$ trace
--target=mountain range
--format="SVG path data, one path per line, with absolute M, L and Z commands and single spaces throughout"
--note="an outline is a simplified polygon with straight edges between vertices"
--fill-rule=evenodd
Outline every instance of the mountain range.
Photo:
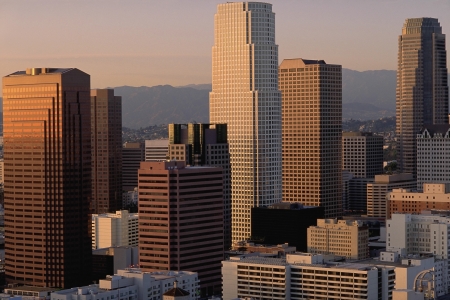
M 192 122 L 207 123 L 209 119 L 209 93 L 212 84 L 192 84 L 187 86 L 175 87 L 168 85 L 163 85 L 150 87 L 146 86 L 137 87 L 125 86 L 115 87 L 115 95 L 122 96 L 123 126 L 135 129 L 148 126 L 172 123 L 185 123 Z M 392 70 L 357 71 L 348 69 L 342 69 L 343 120 L 372 120 L 395 115 L 395 103 L 396 71 Z

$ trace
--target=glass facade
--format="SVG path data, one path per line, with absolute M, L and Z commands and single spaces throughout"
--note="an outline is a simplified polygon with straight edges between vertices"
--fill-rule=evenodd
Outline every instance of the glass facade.
M 4 191 L 5 195 L 5 240 L 6 278 L 9 283 L 15 283 L 49 287 L 70 287 L 84 285 L 89 283 L 91 251 L 89 204 L 91 193 L 91 184 L 90 85 L 90 76 L 76 69 L 29 69 L 3 77 L 4 145 L 5 179 Z

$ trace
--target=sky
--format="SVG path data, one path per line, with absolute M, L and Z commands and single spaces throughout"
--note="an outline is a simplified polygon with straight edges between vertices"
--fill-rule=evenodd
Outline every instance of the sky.
M 227 1 L 206 0 L 22 0 L 0 0 L 0 75 L 4 76 L 18 70 L 34 67 L 46 67 L 77 68 L 91 75 L 91 88 L 98 88 L 122 86 L 150 86 L 166 84 L 179 85 L 211 83 L 211 49 L 214 37 L 214 15 L 218 4 Z M 346 68 L 360 71 L 385 69 L 396 70 L 398 40 L 405 18 L 428 17 L 438 18 L 445 34 L 450 34 L 450 0 L 272 0 L 273 10 L 276 14 L 276 42 L 279 46 L 279 62 L 286 58 L 325 59 L 326 63 L 339 64 Z M 447 52 L 450 43 L 447 35 Z

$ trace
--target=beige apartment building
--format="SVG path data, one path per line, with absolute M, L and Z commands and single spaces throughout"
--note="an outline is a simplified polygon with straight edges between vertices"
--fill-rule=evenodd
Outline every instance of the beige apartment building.
M 393 190 L 387 195 L 389 211 L 388 214 L 389 219 L 393 213 L 420 213 L 424 210 L 450 210 L 450 183 L 425 183 L 423 186 L 423 192 L 411 191 L 413 190 L 402 188 Z
M 282 167 L 283 201 L 292 202 L 299 202 L 305 205 L 325 207 L 325 217 L 334 217 L 342 215 L 342 151 L 341 147 L 342 141 L 342 70 L 340 65 L 327 64 L 322 60 L 308 60 L 300 59 L 284 59 L 279 68 L 279 87 L 282 93 Z
M 367 258 L 369 254 L 368 243 L 368 228 L 359 221 L 328 219 L 317 219 L 317 226 L 310 226 L 307 230 L 307 247 L 309 253 L 342 256 L 349 259 L 363 259 Z
M 120 246 L 138 246 L 138 213 L 130 213 L 126 210 L 122 210 L 115 213 L 95 214 L 92 215 L 92 249 L 97 249 Z

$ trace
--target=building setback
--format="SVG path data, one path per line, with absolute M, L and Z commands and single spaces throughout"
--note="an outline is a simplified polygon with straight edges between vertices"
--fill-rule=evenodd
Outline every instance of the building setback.
M 307 251 L 307 228 L 312 225 L 316 225 L 316 220 L 324 217 L 324 211 L 323 207 L 318 207 L 304 206 L 299 203 L 286 203 L 282 202 L 266 207 L 262 207 L 252 208 L 252 234 L 251 239 L 261 243 L 274 245 L 287 243 L 291 246 L 295 246 L 298 251 Z
M 210 95 L 210 122 L 214 124 L 227 124 L 230 150 L 232 193 L 231 197 L 232 213 L 232 242 L 248 239 L 251 233 L 251 208 L 270 205 L 281 201 L 281 96 L 278 87 L 277 71 L 278 59 L 278 47 L 275 43 L 275 15 L 272 11 L 272 5 L 267 3 L 253 2 L 219 3 L 215 17 L 215 30 L 214 45 L 212 49 L 212 91 Z
M 340 65 L 333 65 L 327 64 L 322 60 L 284 59 L 279 68 L 279 84 L 282 95 L 282 129 L 283 201 L 300 203 L 311 206 L 323 206 L 325 210 L 325 217 L 334 217 L 342 215 L 342 156 L 341 152 L 342 136 L 342 69 Z
M 208 166 L 221 167 L 223 171 L 224 228 L 224 250 L 229 250 L 231 247 L 231 178 L 229 145 L 227 141 L 227 124 L 196 124 L 190 123 L 188 124 L 169 124 L 169 147 L 168 156 L 170 160 L 185 161 L 187 165 L 198 166 Z
M 114 96 L 114 90 L 110 89 L 98 89 L 96 90 L 91 90 L 91 124 L 92 128 L 91 132 L 92 146 L 92 190 L 91 211 L 96 214 L 113 212 L 122 208 L 122 111 L 121 96 Z
M 58 287 L 63 288 L 83 285 L 90 282 L 91 264 L 91 246 L 89 202 L 91 195 L 91 141 L 90 76 L 77 69 L 31 68 L 24 71 L 19 71 L 3 77 L 4 149 L 5 173 L 5 270 L 7 282 L 45 287 Z
M 164 162 L 142 162 L 139 171 L 139 199 L 138 203 L 139 213 L 139 266 L 144 271 L 173 270 L 187 270 L 198 272 L 199 276 L 202 295 L 213 295 L 221 292 L 221 280 L 220 267 L 223 256 L 223 174 L 221 168 L 213 167 L 186 167 L 185 162 L 179 161 Z
M 448 76 L 445 45 L 445 36 L 437 19 L 431 18 L 413 18 L 405 20 L 402 30 L 402 35 L 399 36 L 397 81 L 396 96 L 396 132 L 398 140 L 398 160 L 400 172 L 416 175 L 416 136 L 425 124 L 448 124 L 449 95 L 448 84 Z

